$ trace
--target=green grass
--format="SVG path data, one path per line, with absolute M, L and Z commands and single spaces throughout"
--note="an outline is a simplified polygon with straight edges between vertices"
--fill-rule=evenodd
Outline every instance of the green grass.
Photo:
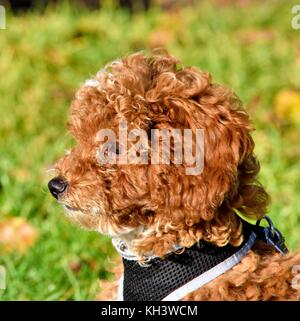
M 292 2 L 282 1 L 271 1 L 267 3 L 258 2 L 244 7 L 215 6 L 205 3 L 193 9 L 185 9 L 172 15 L 154 9 L 146 14 L 136 14 L 132 18 L 124 11 L 107 9 L 93 12 L 77 11 L 65 5 L 55 9 L 49 9 L 43 16 L 36 13 L 17 17 L 7 16 L 7 30 L 0 30 L 0 177 L 1 184 L 0 199 L 0 219 L 12 216 L 23 216 L 39 231 L 39 239 L 24 257 L 17 253 L 1 253 L 0 262 L 7 270 L 7 290 L 0 290 L 0 300 L 66 300 L 93 299 L 98 289 L 98 277 L 107 279 L 111 256 L 114 252 L 108 239 L 96 233 L 82 231 L 70 224 L 63 216 L 63 211 L 47 192 L 46 184 L 50 175 L 45 172 L 73 142 L 66 132 L 65 126 L 70 102 L 75 91 L 83 81 L 99 70 L 106 62 L 136 50 L 149 49 L 149 45 L 164 44 L 171 53 L 177 56 L 187 65 L 195 65 L 212 73 L 215 82 L 225 83 L 234 88 L 247 107 L 258 130 L 253 134 L 256 141 L 256 152 L 262 164 L 261 180 L 274 200 L 269 211 L 275 222 L 285 234 L 289 247 L 294 248 L 300 244 L 300 178 L 299 155 L 300 119 L 288 126 L 278 126 L 274 119 L 274 97 L 282 88 L 300 88 L 300 31 L 293 30 L 290 23 Z M 78 272 L 73 271 L 69 265 L 77 261 L 82 264 Z

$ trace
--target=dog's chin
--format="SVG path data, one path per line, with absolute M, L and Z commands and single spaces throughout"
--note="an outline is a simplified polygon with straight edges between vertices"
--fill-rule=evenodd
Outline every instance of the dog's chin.
M 88 214 L 86 213 L 82 210 L 78 208 L 74 208 L 68 205 L 63 205 L 67 218 L 71 220 L 74 224 L 82 228 L 89 230 L 98 230 L 99 218 L 93 215 Z
M 119 226 L 115 224 L 109 220 L 108 216 L 102 212 L 97 210 L 97 214 L 95 207 L 90 211 L 85 211 L 78 208 L 74 208 L 69 205 L 63 204 L 63 205 L 67 218 L 77 226 L 87 230 L 93 230 L 105 235 L 112 237 L 122 237 L 130 235 L 130 234 L 138 229 L 135 227 Z

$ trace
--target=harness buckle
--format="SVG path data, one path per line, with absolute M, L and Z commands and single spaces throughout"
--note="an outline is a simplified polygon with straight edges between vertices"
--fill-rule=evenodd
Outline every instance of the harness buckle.
M 285 239 L 281 233 L 274 225 L 271 219 L 266 215 L 261 219 L 259 219 L 256 223 L 256 227 L 259 227 L 260 225 L 261 220 L 265 219 L 267 221 L 268 225 L 268 226 L 263 228 L 262 232 L 263 234 L 263 238 L 266 243 L 272 245 L 276 250 L 278 252 L 282 254 L 287 254 L 288 250 L 285 244 Z

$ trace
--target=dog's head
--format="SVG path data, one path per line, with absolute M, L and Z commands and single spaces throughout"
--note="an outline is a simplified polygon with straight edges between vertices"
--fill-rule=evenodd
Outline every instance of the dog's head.
M 168 55 L 155 55 L 149 58 L 141 54 L 135 54 L 112 63 L 98 73 L 94 79 L 85 83 L 77 93 L 71 109 L 70 131 L 78 144 L 56 164 L 57 176 L 48 183 L 50 191 L 66 209 L 69 216 L 81 226 L 114 236 L 130 240 L 134 249 L 138 252 L 162 255 L 171 249 L 173 245 L 190 246 L 201 238 L 221 246 L 229 243 L 237 245 L 242 241 L 241 227 L 235 212 L 242 212 L 245 216 L 259 217 L 265 212 L 268 196 L 256 179 L 260 167 L 253 154 L 254 143 L 250 135 L 251 127 L 248 116 L 232 91 L 223 86 L 212 84 L 210 75 L 192 67 L 182 67 L 176 59 Z M 176 145 L 176 139 L 172 137 L 166 146 L 158 138 L 158 149 L 159 161 L 153 161 L 152 147 L 154 140 L 155 129 L 167 133 L 175 129 L 184 145 Z M 191 171 L 192 166 L 185 157 L 188 142 L 197 163 L 201 158 L 203 167 L 199 172 Z M 161 161 L 165 146 L 170 148 L 169 161 Z M 175 151 L 182 151 L 182 157 L 175 155 Z M 128 154 L 137 156 L 130 162 Z

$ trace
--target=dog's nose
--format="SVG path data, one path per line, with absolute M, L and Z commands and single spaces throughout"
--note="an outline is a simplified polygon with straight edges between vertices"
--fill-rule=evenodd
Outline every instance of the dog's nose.
M 57 199 L 60 193 L 61 195 L 65 190 L 68 184 L 67 183 L 63 178 L 59 177 L 55 177 L 49 181 L 48 186 L 49 190 L 53 196 Z

